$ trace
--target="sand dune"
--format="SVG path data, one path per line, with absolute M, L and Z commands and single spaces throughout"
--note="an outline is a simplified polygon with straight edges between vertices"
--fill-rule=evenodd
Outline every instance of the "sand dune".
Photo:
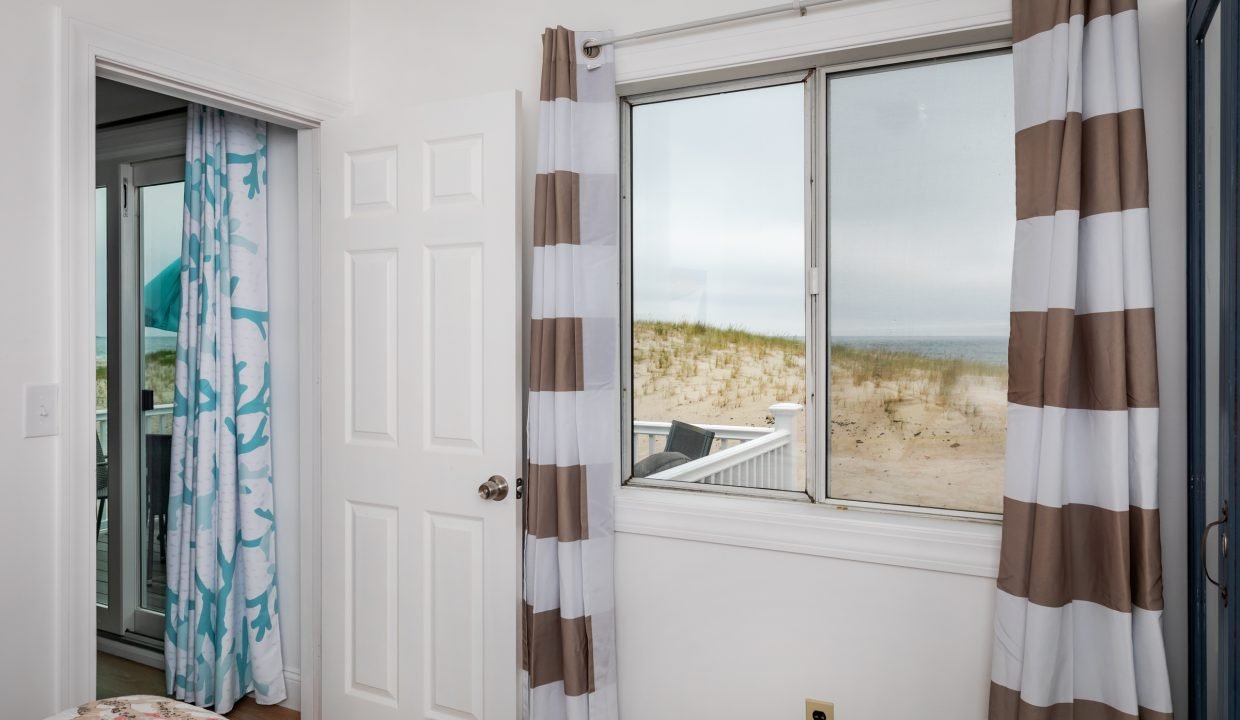
M 1006 416 L 1006 372 L 1002 366 L 931 358 L 900 352 L 835 348 L 832 356 L 830 426 L 830 495 L 836 498 L 996 512 L 1001 510 L 1002 475 Z M 777 402 L 805 403 L 804 345 L 800 342 L 690 324 L 639 322 L 634 325 L 633 397 L 636 420 L 680 420 L 697 424 L 767 426 L 772 422 L 766 408 Z M 802 471 L 805 463 L 805 416 L 799 420 L 797 445 Z

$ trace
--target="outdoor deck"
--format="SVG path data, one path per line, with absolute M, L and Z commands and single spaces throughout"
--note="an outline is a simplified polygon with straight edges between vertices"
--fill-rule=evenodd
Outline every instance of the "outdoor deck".
M 145 584 L 143 595 L 139 600 L 139 606 L 162 613 L 165 603 L 166 573 L 164 557 L 161 553 L 158 538 L 154 540 L 155 546 L 154 551 L 148 558 L 146 526 L 140 532 L 138 557 L 134 559 Z M 110 578 L 108 565 L 110 532 L 109 505 L 105 505 L 97 537 L 96 548 L 96 598 L 99 605 L 107 605 Z M 166 435 L 171 433 L 172 423 L 172 405 L 159 405 L 143 414 L 146 433 Z M 106 409 L 98 409 L 96 413 L 96 427 L 104 462 L 107 463 L 108 437 L 108 417 Z M 146 497 L 144 485 L 140 492 Z
M 157 543 L 151 564 L 150 576 L 147 580 L 145 598 L 140 599 L 140 604 L 147 609 L 162 612 L 165 604 L 166 570 L 163 558 L 161 558 Z M 109 546 L 108 521 L 106 511 L 96 545 L 96 600 L 99 605 L 107 605 L 109 581 L 108 562 Z M 147 557 L 145 546 L 138 561 L 145 565 Z
M 770 428 L 715 425 L 699 425 L 702 429 L 714 432 L 714 438 L 710 453 L 705 456 L 654 474 L 645 479 L 722 485 L 751 488 L 783 490 L 803 490 L 798 477 L 796 451 L 793 438 L 797 419 L 804 407 L 794 403 L 778 403 L 769 407 L 773 423 Z M 671 422 L 635 420 L 633 424 L 633 458 L 634 462 L 664 449 Z

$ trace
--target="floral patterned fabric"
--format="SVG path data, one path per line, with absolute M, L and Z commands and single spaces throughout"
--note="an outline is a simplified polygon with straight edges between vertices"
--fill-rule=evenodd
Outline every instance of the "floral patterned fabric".
M 130 696 L 90 702 L 47 719 L 49 720 L 224 720 L 221 716 L 209 711 L 166 698 L 153 696 Z
M 261 705 L 285 700 L 276 579 L 275 530 L 271 453 L 267 264 L 267 136 L 265 122 L 193 104 L 189 109 L 181 279 L 181 313 L 178 327 L 168 528 L 165 658 L 168 695 L 226 714 L 245 693 L 253 691 Z

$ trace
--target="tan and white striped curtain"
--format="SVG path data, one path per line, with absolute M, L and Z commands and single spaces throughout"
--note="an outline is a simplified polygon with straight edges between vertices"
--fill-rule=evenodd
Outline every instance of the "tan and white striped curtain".
M 1016 141 L 1017 223 L 1012 287 L 1008 431 L 1002 548 L 998 584 L 989 715 L 992 720 L 1057 718 L 1168 719 L 1172 709 L 1161 622 L 1163 603 L 1157 483 L 1158 400 L 1145 137 L 1135 0 L 1013 0 Z
M 588 38 L 606 39 L 606 33 L 579 33 L 558 27 L 544 32 L 534 224 L 530 348 L 527 493 L 525 501 L 523 683 L 527 691 L 524 718 L 535 720 L 614 720 L 618 718 L 613 588 L 613 533 L 612 490 L 616 468 L 618 328 L 618 121 L 611 45 L 603 46 L 595 58 L 586 57 L 581 44 Z

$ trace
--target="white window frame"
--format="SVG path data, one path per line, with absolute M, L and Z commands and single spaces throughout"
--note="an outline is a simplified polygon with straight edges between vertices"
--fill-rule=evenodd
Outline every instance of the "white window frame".
M 621 410 L 622 414 L 621 471 L 624 484 L 699 492 L 724 492 L 730 494 L 810 502 L 816 463 L 811 462 L 815 440 L 810 429 L 812 421 L 806 422 L 806 491 L 773 490 L 632 477 L 633 444 L 632 421 L 632 233 L 630 192 L 632 177 L 632 108 L 648 104 L 801 83 L 804 87 L 805 142 L 804 185 L 806 195 L 804 201 L 805 253 L 804 270 L 806 337 L 810 337 L 816 324 L 813 314 L 818 296 L 814 293 L 815 256 L 812 197 L 815 137 L 815 92 L 817 84 L 812 70 L 795 71 L 648 93 L 621 98 L 621 268 Z M 807 419 L 813 418 L 815 364 L 812 360 L 814 350 L 807 339 L 806 348 L 805 409 Z
M 829 378 L 830 359 L 828 291 L 830 244 L 827 219 L 827 146 L 829 86 L 830 78 L 895 68 L 942 63 L 1011 52 L 1011 41 L 988 41 L 929 51 L 899 54 L 857 61 L 824 64 L 795 70 L 711 83 L 685 83 L 682 87 L 620 96 L 621 259 L 620 264 L 620 404 L 621 424 L 619 481 L 622 488 L 646 488 L 714 496 L 721 495 L 811 503 L 828 509 L 874 511 L 909 516 L 1001 523 L 1003 514 L 836 498 L 829 496 L 829 444 L 819 437 L 830 422 L 830 398 L 819 396 L 817 378 Z M 632 146 L 631 117 L 633 106 L 787 84 L 800 81 L 806 83 L 806 140 L 805 223 L 806 233 L 805 292 L 806 308 L 806 488 L 805 492 L 759 489 L 632 477 L 633 446 L 632 375 L 632 211 L 630 199 Z M 830 388 L 829 379 L 821 385 Z

